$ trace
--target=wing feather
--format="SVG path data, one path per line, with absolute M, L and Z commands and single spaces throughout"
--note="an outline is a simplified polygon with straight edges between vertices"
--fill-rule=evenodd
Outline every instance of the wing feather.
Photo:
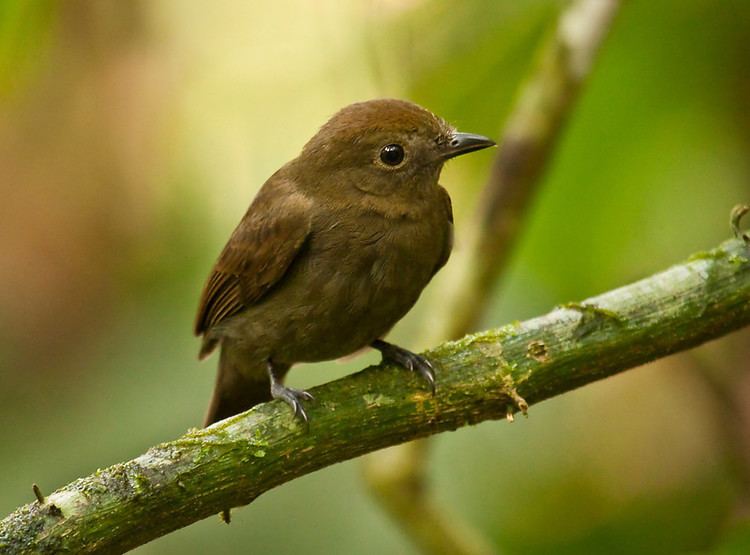
M 310 200 L 295 190 L 292 183 L 274 178 L 266 183 L 233 233 L 219 257 L 202 293 L 194 329 L 196 335 L 204 334 L 219 323 L 261 300 L 268 291 L 281 280 L 302 248 L 310 232 Z

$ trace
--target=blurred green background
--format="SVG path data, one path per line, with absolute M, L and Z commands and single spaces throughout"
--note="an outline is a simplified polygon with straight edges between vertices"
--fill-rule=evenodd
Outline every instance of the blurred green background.
M 176 0 L 31 2 L 4 0 L 0 10 L 0 516 L 33 499 L 33 481 L 46 493 L 104 466 L 133 457 L 200 424 L 211 391 L 216 360 L 199 363 L 191 325 L 201 287 L 214 258 L 264 179 L 290 158 L 335 110 L 353 101 L 382 96 L 406 97 L 425 105 L 464 130 L 498 137 L 519 87 L 564 2 L 549 0 L 307 0 L 184 2 Z M 750 199 L 750 1 L 630 0 L 625 4 L 557 150 L 510 264 L 486 317 L 485 327 L 533 316 L 566 301 L 579 300 L 658 271 L 729 236 L 727 221 L 731 205 Z M 430 470 L 436 497 L 487 535 L 506 554 L 750 552 L 747 522 L 750 506 L 750 333 L 741 332 L 694 351 L 637 369 L 533 407 L 527 420 L 488 423 L 435 438 Z M 365 492 L 355 460 L 321 471 L 267 493 L 248 507 L 234 511 L 231 527 L 213 517 L 139 548 L 136 553 L 414 553 L 414 549 Z M 494 153 L 485 152 L 450 163 L 441 179 L 455 200 L 458 250 Z M 451 274 L 449 266 L 392 336 L 408 347 L 429 324 L 429 308 Z M 378 360 L 370 353 L 352 362 L 309 365 L 291 372 L 290 383 L 304 387 L 330 380 Z

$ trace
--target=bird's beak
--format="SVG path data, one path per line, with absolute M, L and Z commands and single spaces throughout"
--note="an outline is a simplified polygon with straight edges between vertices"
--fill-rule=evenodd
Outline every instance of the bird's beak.
M 454 132 L 446 145 L 444 146 L 443 159 L 449 159 L 461 155 L 493 146 L 497 144 L 492 140 L 484 136 L 470 133 Z

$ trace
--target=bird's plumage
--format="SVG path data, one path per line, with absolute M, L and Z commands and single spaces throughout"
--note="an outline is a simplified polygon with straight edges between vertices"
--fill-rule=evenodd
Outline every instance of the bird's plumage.
M 452 209 L 449 195 L 437 182 L 444 160 L 492 141 L 475 135 L 473 146 L 460 145 L 455 130 L 432 113 L 412 103 L 396 100 L 378 100 L 350 105 L 333 116 L 305 146 L 300 155 L 277 171 L 262 187 L 223 250 L 203 289 L 194 332 L 203 336 L 202 357 L 220 345 L 221 353 L 214 395 L 206 419 L 207 425 L 277 395 L 294 406 L 297 414 L 307 417 L 300 404 L 307 394 L 280 385 L 292 364 L 338 358 L 370 345 L 403 360 L 423 361 L 420 357 L 379 340 L 414 305 L 424 287 L 449 258 L 452 242 Z M 403 156 L 383 157 L 385 147 Z

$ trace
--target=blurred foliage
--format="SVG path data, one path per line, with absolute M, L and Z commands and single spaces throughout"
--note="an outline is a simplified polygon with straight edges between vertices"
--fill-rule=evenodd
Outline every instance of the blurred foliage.
M 198 293 L 211 262 L 263 180 L 294 154 L 332 112 L 350 102 L 376 96 L 406 97 L 422 103 L 465 130 L 498 136 L 522 80 L 564 2 L 552 0 L 397 0 L 248 2 L 224 0 L 211 5 L 164 0 L 154 2 L 12 1 L 0 2 L 0 367 L 0 514 L 32 499 L 32 481 L 47 491 L 103 466 L 132 457 L 200 422 L 212 385 L 215 360 L 199 365 L 190 329 Z M 486 325 L 524 318 L 644 276 L 728 236 L 726 221 L 731 206 L 750 197 L 750 67 L 750 3 L 736 0 L 627 1 L 547 174 L 507 275 L 498 286 Z M 500 548 L 509 553 L 676 553 L 688 551 L 748 552 L 747 515 L 750 438 L 726 432 L 732 426 L 750 428 L 749 336 L 746 332 L 535 407 L 527 421 L 487 424 L 437 438 L 431 472 L 438 497 L 482 528 Z M 409 552 L 412 548 L 361 489 L 356 463 L 346 463 L 298 480 L 237 511 L 229 528 L 212 518 L 138 549 L 138 553 L 333 552 L 364 553 Z M 457 212 L 457 248 L 488 170 L 491 152 L 452 162 L 442 174 Z M 291 383 L 309 386 L 349 372 L 378 357 L 370 354 L 351 363 L 310 365 L 291 373 Z M 450 272 L 447 268 L 395 334 L 407 346 Z M 706 384 L 710 374 L 731 403 Z
M 26 79 L 28 74 L 39 65 L 37 61 L 48 45 L 47 40 L 50 27 L 56 16 L 55 3 L 51 0 L 34 2 L 0 2 L 0 97 L 5 101 L 15 92 L 21 94 L 28 84 Z

